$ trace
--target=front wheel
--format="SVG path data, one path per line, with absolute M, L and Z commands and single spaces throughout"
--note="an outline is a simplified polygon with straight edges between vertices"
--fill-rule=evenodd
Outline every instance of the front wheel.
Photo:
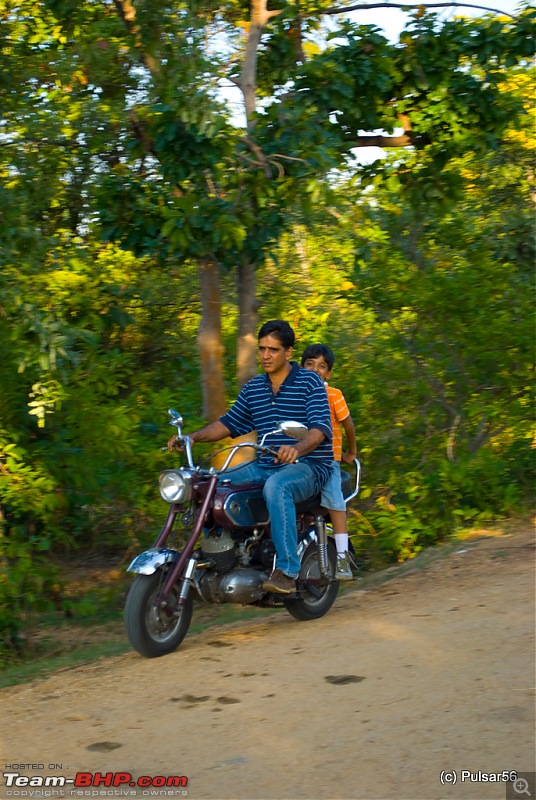
M 132 647 L 144 657 L 151 658 L 166 655 L 176 650 L 188 632 L 191 620 L 193 605 L 191 595 L 187 598 L 185 604 L 179 607 L 176 615 L 160 607 L 157 603 L 158 596 L 165 582 L 166 572 L 159 569 L 151 575 L 137 575 L 128 592 L 124 615 L 126 632 Z M 178 596 L 178 587 L 174 586 L 169 593 L 169 602 L 172 607 Z
M 319 586 L 318 582 L 321 578 L 321 574 L 318 559 L 316 543 L 311 543 L 306 549 L 302 561 L 299 577 L 299 581 L 315 580 L 314 591 L 312 585 L 310 590 L 305 585 L 298 589 L 298 596 L 282 600 L 288 612 L 296 619 L 303 621 L 319 618 L 326 614 L 334 603 L 338 593 L 339 585 L 338 581 L 333 581 L 329 577 L 324 579 Z M 334 543 L 328 539 L 328 554 L 329 573 L 331 578 L 335 575 L 337 554 Z

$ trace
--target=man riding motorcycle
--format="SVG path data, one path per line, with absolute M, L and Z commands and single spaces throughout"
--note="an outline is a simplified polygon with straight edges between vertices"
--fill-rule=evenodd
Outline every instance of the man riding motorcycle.
M 276 458 L 267 455 L 233 472 L 232 483 L 254 480 L 264 482 L 263 493 L 270 516 L 272 537 L 276 550 L 275 568 L 263 587 L 266 591 L 284 594 L 295 592 L 300 566 L 297 547 L 296 514 L 295 504 L 318 493 L 330 474 L 333 455 L 331 444 L 331 417 L 325 388 L 321 379 L 316 373 L 303 369 L 291 360 L 295 338 L 294 330 L 284 320 L 272 320 L 262 326 L 258 334 L 259 356 L 264 373 L 255 377 L 244 386 L 232 407 L 218 420 L 188 435 L 191 442 L 215 442 L 230 436 L 234 438 L 256 430 L 259 437 L 274 430 L 279 422 L 286 419 L 292 419 L 305 425 L 309 431 L 304 438 L 291 445 L 285 443 L 285 434 L 275 434 L 265 443 L 278 452 Z M 173 450 L 178 438 L 174 435 L 168 442 L 169 451 Z

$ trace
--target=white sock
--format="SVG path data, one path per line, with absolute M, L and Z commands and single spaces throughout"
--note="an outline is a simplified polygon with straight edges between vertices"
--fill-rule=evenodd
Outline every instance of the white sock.
M 348 552 L 349 546 L 349 537 L 347 532 L 345 533 L 335 533 L 334 535 L 337 552 L 338 555 L 342 555 Z

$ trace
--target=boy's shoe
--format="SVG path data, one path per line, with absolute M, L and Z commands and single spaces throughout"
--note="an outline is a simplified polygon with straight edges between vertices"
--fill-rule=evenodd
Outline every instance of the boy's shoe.
M 295 592 L 296 588 L 296 582 L 294 578 L 292 578 L 284 573 L 278 568 L 276 568 L 271 575 L 263 584 L 263 588 L 264 590 L 277 593 L 288 594 Z
M 349 580 L 353 579 L 353 574 L 351 569 L 349 557 L 347 552 L 343 553 L 338 553 L 337 558 L 336 571 L 335 578 L 339 580 Z

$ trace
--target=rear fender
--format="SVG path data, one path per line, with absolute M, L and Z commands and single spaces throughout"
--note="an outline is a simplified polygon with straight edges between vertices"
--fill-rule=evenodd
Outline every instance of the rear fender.
M 135 557 L 129 566 L 127 571 L 145 575 L 150 575 L 156 572 L 156 570 L 166 564 L 170 564 L 176 561 L 179 556 L 178 552 L 169 548 L 152 548 Z

